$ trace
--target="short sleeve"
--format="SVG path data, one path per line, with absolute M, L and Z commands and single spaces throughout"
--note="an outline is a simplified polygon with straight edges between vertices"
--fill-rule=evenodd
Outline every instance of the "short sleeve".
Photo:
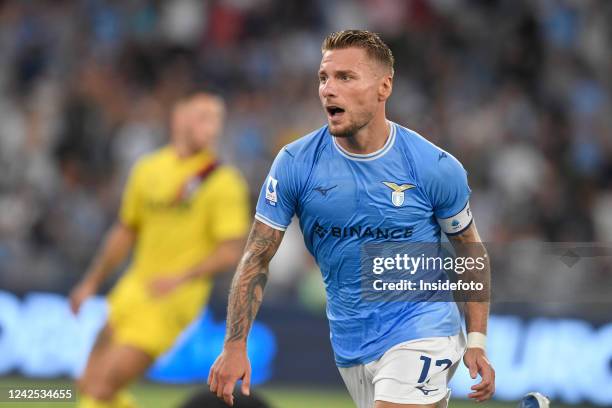
M 443 231 L 448 235 L 459 234 L 469 227 L 472 221 L 472 215 L 469 206 L 469 199 L 471 191 L 468 184 L 467 173 L 459 161 L 449 154 L 442 152 L 436 166 L 429 172 L 428 189 L 429 195 L 432 202 L 433 211 L 438 223 Z
M 119 216 L 120 222 L 131 229 L 136 230 L 138 229 L 141 223 L 142 215 L 142 198 L 140 180 L 142 171 L 142 165 L 138 162 L 133 166 L 124 189 Z
M 215 186 L 219 186 L 218 190 L 211 196 L 215 198 L 211 201 L 212 212 L 212 235 L 217 242 L 241 238 L 247 234 L 250 220 L 248 188 L 246 183 L 238 171 L 230 167 L 223 167 L 218 170 L 219 173 L 215 175 Z
M 284 147 L 277 156 L 261 189 L 257 205 L 255 218 L 259 221 L 273 228 L 283 231 L 288 227 L 296 210 L 298 185 L 296 176 L 294 159 L 291 153 Z

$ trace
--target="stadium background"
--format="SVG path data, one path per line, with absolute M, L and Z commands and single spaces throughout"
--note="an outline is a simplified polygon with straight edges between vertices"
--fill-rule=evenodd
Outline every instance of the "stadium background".
M 168 109 L 180 94 L 195 87 L 217 90 L 228 100 L 229 116 L 220 147 L 222 158 L 243 170 L 254 198 L 279 147 L 325 123 L 318 99 L 316 75 L 322 38 L 333 29 L 364 28 L 379 32 L 390 45 L 397 60 L 393 95 L 387 107 L 390 119 L 414 129 L 459 158 L 469 172 L 473 208 L 483 240 L 497 244 L 516 243 L 570 242 L 603 248 L 612 241 L 612 23 L 612 2 L 603 0 L 471 0 L 363 0 L 359 1 L 185 0 L 150 1 L 58 0 L 18 1 L 0 0 L 0 384 L 63 384 L 79 370 L 105 307 L 100 299 L 88 304 L 88 317 L 70 318 L 64 297 L 79 278 L 116 213 L 125 176 L 136 158 L 166 142 Z M 529 268 L 519 276 L 523 293 L 493 304 L 490 353 L 498 371 L 498 399 L 515 402 L 526 391 L 540 390 L 567 404 L 612 405 L 612 318 L 610 311 L 612 268 L 611 256 L 600 256 L 596 268 L 575 269 L 570 280 L 550 268 Z M 331 360 L 321 281 L 296 229 L 291 228 L 274 262 L 254 346 L 264 394 L 279 407 L 351 407 Z M 150 373 L 157 380 L 193 383 L 204 367 L 188 367 L 187 361 L 210 361 L 222 342 L 222 326 L 229 276 L 218 283 L 209 314 L 192 331 L 192 341 Z M 149 382 L 137 385 L 137 395 L 148 407 L 171 406 L 197 387 Z M 585 282 L 599 289 L 600 297 L 570 300 Z

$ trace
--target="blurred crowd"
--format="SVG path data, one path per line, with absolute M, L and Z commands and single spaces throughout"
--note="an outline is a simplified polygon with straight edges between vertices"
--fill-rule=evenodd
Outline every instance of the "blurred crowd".
M 168 109 L 187 90 L 197 88 L 218 91 L 228 102 L 227 126 L 219 149 L 224 161 L 236 164 L 247 178 L 255 198 L 271 162 L 281 146 L 324 124 L 325 119 L 316 94 L 321 41 L 328 32 L 348 28 L 366 28 L 380 33 L 397 58 L 394 91 L 387 108 L 390 119 L 415 130 L 458 157 L 468 171 L 473 194 L 472 203 L 483 239 L 496 242 L 525 241 L 612 242 L 612 24 L 612 2 L 603 0 L 331 0 L 299 1 L 275 0 L 36 0 L 0 0 L 0 286 L 19 293 L 31 290 L 67 291 L 83 272 L 106 228 L 116 215 L 121 189 L 131 165 L 139 156 L 166 142 Z M 286 255 L 279 255 L 278 287 L 296 285 L 293 276 L 313 266 L 309 259 L 295 254 L 302 250 L 299 233 L 288 233 Z

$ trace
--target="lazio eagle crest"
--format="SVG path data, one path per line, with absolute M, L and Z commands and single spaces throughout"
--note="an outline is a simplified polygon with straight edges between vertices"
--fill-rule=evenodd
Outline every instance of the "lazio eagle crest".
M 391 200 L 394 206 L 399 207 L 404 203 L 404 191 L 405 191 L 413 188 L 417 186 L 410 184 L 405 184 L 399 185 L 393 182 L 384 182 L 382 183 L 393 190 L 391 197 Z

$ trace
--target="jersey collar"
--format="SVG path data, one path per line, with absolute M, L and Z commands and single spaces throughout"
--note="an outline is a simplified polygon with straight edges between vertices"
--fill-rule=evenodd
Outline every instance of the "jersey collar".
M 390 128 L 390 132 L 386 142 L 383 147 L 376 151 L 371 153 L 365 154 L 361 154 L 353 153 L 349 152 L 340 146 L 337 142 L 336 138 L 332 134 L 333 143 L 336 149 L 340 154 L 348 159 L 358 161 L 369 161 L 374 160 L 383 156 L 390 150 L 394 143 L 396 135 L 396 126 L 394 122 L 388 121 Z

